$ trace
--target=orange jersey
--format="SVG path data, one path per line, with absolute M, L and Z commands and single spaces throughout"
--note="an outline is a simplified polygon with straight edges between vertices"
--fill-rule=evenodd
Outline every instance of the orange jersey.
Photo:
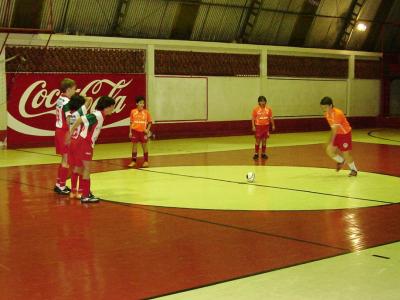
M 331 127 L 336 126 L 337 126 L 337 134 L 346 134 L 350 132 L 351 128 L 344 114 L 341 110 L 336 108 L 332 108 L 330 112 L 326 112 L 324 115 L 328 122 Z
M 255 122 L 255 125 L 269 125 L 270 121 L 270 120 L 272 117 L 272 112 L 271 108 L 267 106 L 265 108 L 259 107 L 261 106 L 256 106 L 253 110 L 252 114 L 252 118 Z
M 143 132 L 147 127 L 148 124 L 152 122 L 152 120 L 150 114 L 147 110 L 144 109 L 140 111 L 137 109 L 133 109 L 131 112 L 130 117 L 131 129 L 139 132 Z

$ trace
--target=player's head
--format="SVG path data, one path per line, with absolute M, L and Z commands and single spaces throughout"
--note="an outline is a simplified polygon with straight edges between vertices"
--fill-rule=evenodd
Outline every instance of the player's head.
M 69 104 L 69 109 L 70 107 L 71 111 L 75 111 L 79 109 L 81 106 L 85 104 L 85 98 L 83 96 L 75 94 L 75 95 L 72 96 L 68 104 Z
M 325 96 L 327 97 L 322 98 L 320 102 L 321 109 L 322 109 L 324 113 L 328 111 L 333 108 L 333 103 L 332 98 Z
M 76 83 L 75 81 L 69 78 L 65 78 L 61 81 L 60 86 L 60 91 L 68 97 L 72 97 L 76 92 L 76 87 L 77 89 Z
M 139 110 L 142 110 L 144 108 L 145 104 L 145 98 L 143 96 L 139 96 L 137 97 L 136 98 L 136 105 Z
M 115 100 L 113 98 L 106 96 L 101 96 L 95 108 L 97 110 L 102 111 L 105 115 L 109 115 L 113 112 L 115 104 Z
M 258 103 L 261 107 L 265 107 L 267 102 L 267 100 L 265 96 L 259 96 L 258 99 Z

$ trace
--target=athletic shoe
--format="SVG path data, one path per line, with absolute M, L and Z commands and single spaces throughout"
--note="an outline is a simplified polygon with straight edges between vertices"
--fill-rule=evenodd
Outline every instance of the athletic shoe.
M 99 198 L 95 197 L 94 195 L 90 193 L 91 194 L 87 197 L 81 197 L 81 203 L 96 203 L 100 201 Z
M 131 168 L 136 167 L 136 163 L 137 162 L 133 161 L 127 166 Z
M 259 154 L 254 154 L 253 159 L 254 160 L 258 160 L 259 158 Z
M 336 170 L 337 172 L 341 170 L 345 163 L 345 161 L 344 161 L 341 163 L 338 162 L 336 165 Z
M 145 161 L 142 166 L 144 168 L 148 167 L 149 165 L 149 163 Z
M 64 188 L 65 189 L 58 188 L 60 187 L 55 186 L 54 188 L 54 192 L 55 192 L 61 195 L 69 195 L 71 191 L 70 188 L 69 189 L 66 185 Z
M 354 177 L 357 176 L 358 172 L 354 170 L 351 170 L 351 171 L 348 176 L 350 177 Z
M 263 154 L 261 155 L 262 159 L 268 159 L 268 155 L 264 154 L 266 153 L 261 153 Z

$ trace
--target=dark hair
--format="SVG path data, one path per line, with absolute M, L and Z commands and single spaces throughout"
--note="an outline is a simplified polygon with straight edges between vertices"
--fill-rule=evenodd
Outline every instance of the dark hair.
M 60 89 L 62 93 L 66 92 L 68 88 L 72 88 L 72 87 L 76 86 L 76 82 L 73 80 L 69 78 L 65 78 L 61 81 L 60 85 Z
M 101 96 L 95 108 L 96 110 L 100 110 L 101 111 L 113 105 L 115 105 L 115 100 L 113 98 L 106 96 Z
M 68 103 L 69 107 L 72 110 L 70 111 L 75 111 L 79 109 L 81 106 L 85 104 L 85 98 L 83 96 L 79 95 L 75 94 L 77 95 L 73 95 Z
M 259 96 L 258 98 L 258 102 L 262 102 L 263 101 L 267 102 L 267 100 L 265 96 Z
M 333 107 L 333 103 L 332 98 L 325 96 L 327 97 L 322 98 L 320 102 L 320 105 L 332 105 Z
M 136 103 L 139 103 L 141 101 L 145 101 L 145 98 L 142 96 L 137 96 L 135 100 L 136 100 Z

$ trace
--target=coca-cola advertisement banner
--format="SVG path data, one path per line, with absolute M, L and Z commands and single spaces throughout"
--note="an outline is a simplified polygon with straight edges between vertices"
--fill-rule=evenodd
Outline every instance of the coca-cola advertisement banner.
M 79 94 L 93 97 L 94 102 L 89 110 L 93 111 L 99 98 L 105 95 L 112 97 L 116 100 L 114 113 L 106 118 L 104 126 L 99 138 L 99 142 L 112 141 L 114 142 L 128 140 L 128 129 L 130 112 L 135 106 L 135 96 L 146 96 L 146 79 L 145 74 L 19 74 L 7 73 L 8 100 L 7 104 L 8 114 L 7 143 L 9 147 L 49 146 L 54 143 L 55 120 L 55 104 L 60 93 L 59 86 L 62 79 L 67 78 L 75 79 Z

